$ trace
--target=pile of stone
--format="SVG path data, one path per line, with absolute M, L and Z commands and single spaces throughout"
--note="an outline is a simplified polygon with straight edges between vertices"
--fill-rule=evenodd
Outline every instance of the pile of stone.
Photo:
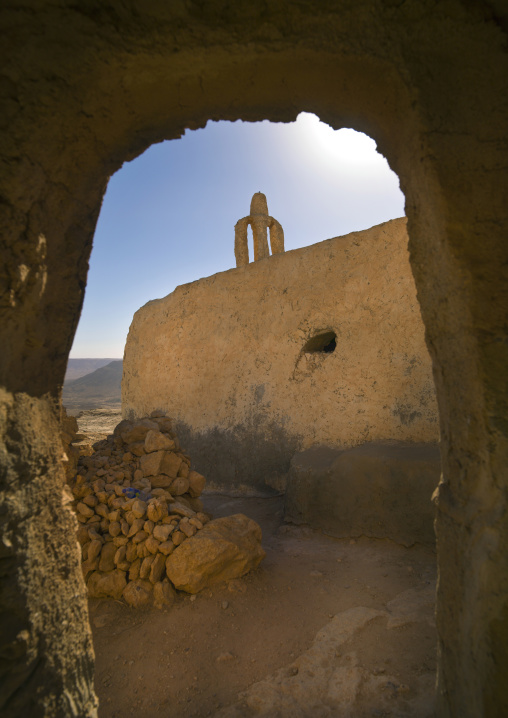
M 261 533 L 257 524 L 241 514 L 214 521 L 204 512 L 200 497 L 205 485 L 205 477 L 191 469 L 191 460 L 181 449 L 168 417 L 155 412 L 150 417 L 134 421 L 123 420 L 115 429 L 112 435 L 94 445 L 95 453 L 78 459 L 78 473 L 70 483 L 74 498 L 74 506 L 79 523 L 78 538 L 82 552 L 82 569 L 90 597 L 122 598 L 131 605 L 138 606 L 154 603 L 159 608 L 174 601 L 174 587 L 194 593 L 215 580 L 232 578 L 247 572 L 265 556 L 260 544 Z M 198 532 L 205 535 L 189 547 L 185 543 L 198 538 Z

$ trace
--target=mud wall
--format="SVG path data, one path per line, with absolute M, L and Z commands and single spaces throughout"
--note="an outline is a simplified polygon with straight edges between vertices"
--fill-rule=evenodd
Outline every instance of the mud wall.
M 179 287 L 164 299 L 151 301 L 135 314 L 125 348 L 122 402 L 124 416 L 142 417 L 159 408 L 175 418 L 182 442 L 212 486 L 239 491 L 276 489 L 283 490 L 292 454 L 316 444 L 345 448 L 382 439 L 434 443 L 438 438 L 437 408 L 431 368 L 407 248 L 406 219 L 398 219 L 366 230 L 274 256 Z
M 389 539 L 407 546 L 417 543 L 435 545 L 435 534 L 433 529 L 434 509 L 431 498 L 439 480 L 441 466 L 438 445 L 393 441 L 368 443 L 343 451 L 327 447 L 313 447 L 292 457 L 284 502 L 284 519 L 293 523 L 307 524 L 332 536 L 343 538 L 366 536 Z

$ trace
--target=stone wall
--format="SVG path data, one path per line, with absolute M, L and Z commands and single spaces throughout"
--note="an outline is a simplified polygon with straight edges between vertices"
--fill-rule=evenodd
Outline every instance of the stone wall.
M 173 416 L 184 447 L 193 454 L 197 469 L 208 476 L 209 484 L 239 491 L 282 489 L 294 453 L 318 444 L 345 448 L 389 438 L 407 442 L 436 442 L 438 437 L 437 411 L 429 356 L 424 341 L 424 331 L 409 263 L 405 219 L 397 219 L 369 229 L 268 258 L 182 286 L 165 298 L 148 303 L 135 314 L 125 349 L 122 401 L 124 417 L 138 417 L 160 409 Z

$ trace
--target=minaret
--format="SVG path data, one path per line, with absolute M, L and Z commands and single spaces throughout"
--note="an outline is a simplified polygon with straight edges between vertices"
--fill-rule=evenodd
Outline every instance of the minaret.
M 268 210 L 266 197 L 262 192 L 257 192 L 252 197 L 249 216 L 243 218 L 235 224 L 235 254 L 237 267 L 247 265 L 249 261 L 247 234 L 248 224 L 252 226 L 254 253 L 254 262 L 270 256 L 268 244 L 268 229 L 270 234 L 271 254 L 284 253 L 284 234 L 280 223 L 268 214 Z

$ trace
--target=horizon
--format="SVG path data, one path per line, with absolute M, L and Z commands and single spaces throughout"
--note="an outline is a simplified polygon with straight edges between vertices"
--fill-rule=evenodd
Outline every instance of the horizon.
M 68 358 L 68 362 L 71 360 L 76 360 L 97 359 L 110 359 L 107 357 L 102 357 L 96 356 L 98 357 L 70 357 Z M 123 361 L 123 357 L 119 357 L 117 358 L 112 358 L 111 361 Z M 95 371 L 97 370 L 92 370 Z

